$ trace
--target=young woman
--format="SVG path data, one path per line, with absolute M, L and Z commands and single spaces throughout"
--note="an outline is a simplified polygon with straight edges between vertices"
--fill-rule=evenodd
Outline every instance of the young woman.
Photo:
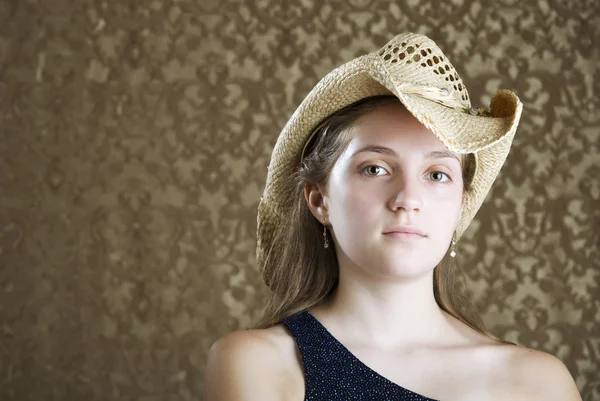
M 406 34 L 395 37 L 381 50 L 358 58 L 329 73 L 311 92 L 284 128 L 273 151 L 265 192 L 259 206 L 257 259 L 271 293 L 263 317 L 254 329 L 231 333 L 217 340 L 209 352 L 205 381 L 206 401 L 263 400 L 549 400 L 573 401 L 581 399 L 567 368 L 554 356 L 505 342 L 488 332 L 466 301 L 455 261 L 458 240 L 479 208 L 508 153 L 523 107 L 512 91 L 499 91 L 492 99 L 489 110 L 473 109 L 459 76 L 433 41 L 421 35 Z

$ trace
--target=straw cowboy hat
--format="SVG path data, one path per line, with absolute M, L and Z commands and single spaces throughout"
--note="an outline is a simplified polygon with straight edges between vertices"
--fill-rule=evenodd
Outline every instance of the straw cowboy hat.
M 285 224 L 289 206 L 293 204 L 292 194 L 285 191 L 284 183 L 288 181 L 299 164 L 314 129 L 321 121 L 333 113 L 363 98 L 387 94 L 394 94 L 418 120 L 437 136 L 448 149 L 457 153 L 474 153 L 476 166 L 471 188 L 465 195 L 465 204 L 456 229 L 455 238 L 458 241 L 482 204 L 507 156 L 522 112 L 522 104 L 516 95 L 508 90 L 499 90 L 492 96 L 489 108 L 472 108 L 467 90 L 455 69 L 437 45 L 426 36 L 410 33 L 404 33 L 396 36 L 380 49 L 352 60 L 338 67 L 321 79 L 302 102 L 286 124 L 276 142 L 269 165 L 265 188 L 258 207 L 257 226 L 257 263 L 262 268 L 264 259 L 272 244 L 274 228 L 281 224 Z

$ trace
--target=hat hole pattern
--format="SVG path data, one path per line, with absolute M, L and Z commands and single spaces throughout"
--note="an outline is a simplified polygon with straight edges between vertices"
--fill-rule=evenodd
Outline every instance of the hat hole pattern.
M 407 65 L 418 62 L 421 68 L 428 69 L 441 78 L 444 77 L 443 82 L 448 82 L 455 91 L 461 100 L 468 101 L 469 97 L 463 84 L 455 69 L 448 63 L 442 55 L 434 53 L 433 49 L 428 47 L 420 48 L 422 44 L 416 43 L 410 43 L 410 41 L 406 41 L 399 43 L 390 43 L 377 54 L 383 57 L 383 60 L 391 65 L 397 65 L 404 63 Z M 430 82 L 430 84 L 437 86 L 443 86 L 438 83 Z

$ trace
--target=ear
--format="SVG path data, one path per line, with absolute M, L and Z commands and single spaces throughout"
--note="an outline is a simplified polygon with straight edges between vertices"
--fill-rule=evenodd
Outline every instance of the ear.
M 324 224 L 328 224 L 329 217 L 328 210 L 328 197 L 326 193 L 326 188 L 321 185 L 308 184 L 307 182 L 304 187 L 304 193 L 307 204 L 312 213 L 318 221 Z

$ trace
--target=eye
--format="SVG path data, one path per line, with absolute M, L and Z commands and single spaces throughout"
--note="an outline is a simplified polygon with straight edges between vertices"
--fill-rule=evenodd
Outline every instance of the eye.
M 379 166 L 375 165 L 368 165 L 370 166 L 366 166 L 362 171 L 362 172 L 367 171 L 367 175 L 370 176 L 378 176 L 382 174 L 377 174 L 378 171 L 382 171 L 385 172 L 386 170 Z
M 429 175 L 427 176 L 431 176 L 433 181 L 442 182 L 446 182 L 451 181 L 449 176 L 445 173 L 440 171 L 435 171 L 427 174 Z M 446 178 L 446 180 L 443 180 L 444 175 Z

